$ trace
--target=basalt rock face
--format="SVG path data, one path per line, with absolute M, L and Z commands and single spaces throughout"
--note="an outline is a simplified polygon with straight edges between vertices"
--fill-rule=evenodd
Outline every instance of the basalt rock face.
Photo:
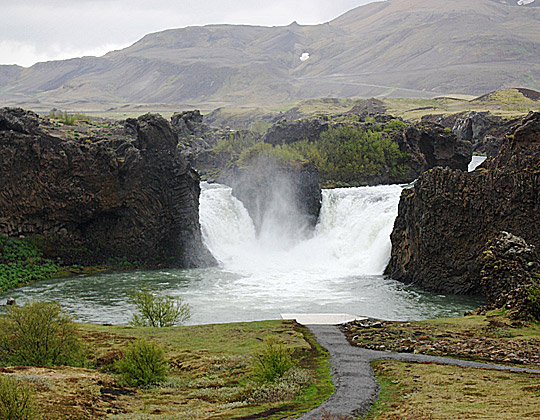
M 171 124 L 174 132 L 180 137 L 186 137 L 192 135 L 199 136 L 209 129 L 203 122 L 203 117 L 198 109 L 191 111 L 187 111 L 180 113 L 175 113 L 171 118 Z
M 412 171 L 416 177 L 429 169 L 439 166 L 466 171 L 472 156 L 472 144 L 468 141 L 459 139 L 453 134 L 440 125 L 431 123 L 419 125 L 411 125 L 404 130 L 403 135 L 396 137 L 401 151 L 409 153 L 410 159 L 410 164 Z
M 294 121 L 281 120 L 269 128 L 263 139 L 264 142 L 275 145 L 289 144 L 295 142 L 305 140 L 312 142 L 318 140 L 321 133 L 329 129 L 329 125 L 328 122 L 317 118 L 315 119 L 302 119 Z
M 33 238 L 41 244 L 47 257 L 59 258 L 63 263 L 89 265 L 106 263 L 112 259 L 125 257 L 147 267 L 171 266 L 190 267 L 212 264 L 214 260 L 202 243 L 198 218 L 199 181 L 197 175 L 177 151 L 177 141 L 168 122 L 159 116 L 150 114 L 126 122 L 125 132 L 134 138 L 102 139 L 96 142 L 56 137 L 48 133 L 48 128 L 41 128 L 36 114 L 18 109 L 2 109 L 0 115 L 0 234 L 15 237 L 21 236 Z
M 483 264 L 481 272 L 481 287 L 488 301 L 486 310 L 504 308 L 515 318 L 534 319 L 540 320 L 540 263 L 539 256 L 535 247 L 528 244 L 521 238 L 503 231 L 488 243 L 483 255 Z
M 480 153 L 484 153 L 489 157 L 494 157 L 498 154 L 503 143 L 507 132 L 510 128 L 519 122 L 519 119 L 512 119 L 506 120 L 501 117 L 493 115 L 488 112 L 473 112 L 455 114 L 447 116 L 437 115 L 427 115 L 422 118 L 422 122 L 435 122 L 452 131 L 461 142 L 463 140 L 471 143 L 474 152 Z
M 509 232 L 524 239 L 528 244 L 537 248 L 540 244 L 540 113 L 531 113 L 509 135 L 498 156 L 485 162 L 482 168 L 470 173 L 440 168 L 436 168 L 423 174 L 412 188 L 403 191 L 399 206 L 399 213 L 391 236 L 392 244 L 392 255 L 386 273 L 396 280 L 416 284 L 430 291 L 459 294 L 483 294 L 481 270 L 484 264 L 483 253 L 487 243 L 492 240 L 502 231 Z

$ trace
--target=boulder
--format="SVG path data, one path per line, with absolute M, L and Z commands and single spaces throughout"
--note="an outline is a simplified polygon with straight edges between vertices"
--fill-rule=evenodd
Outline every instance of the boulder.
M 535 247 L 527 244 L 525 240 L 508 232 L 503 231 L 487 244 L 482 256 L 481 285 L 483 294 L 487 297 L 488 303 L 484 310 L 505 308 L 513 318 L 526 319 L 540 319 L 540 263 L 539 256 Z

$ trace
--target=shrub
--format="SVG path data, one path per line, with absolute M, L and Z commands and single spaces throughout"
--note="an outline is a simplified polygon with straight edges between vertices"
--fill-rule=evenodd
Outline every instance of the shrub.
M 264 384 L 260 387 L 253 390 L 246 402 L 250 404 L 265 404 L 275 402 L 294 400 L 304 388 L 308 386 L 311 380 L 307 372 L 301 369 L 295 368 L 290 368 L 284 375 L 273 382 Z
M 90 121 L 89 117 L 85 115 L 80 113 L 70 114 L 66 111 L 63 112 L 59 111 L 56 112 L 52 110 L 49 114 L 49 118 L 58 120 L 66 125 L 75 125 L 77 121 Z
M 162 348 L 154 342 L 143 339 L 139 339 L 130 346 L 125 352 L 124 357 L 119 360 L 116 365 L 118 372 L 127 384 L 131 386 L 143 387 L 155 384 L 165 380 L 167 371 L 167 365 Z
M 252 369 L 254 377 L 261 382 L 270 382 L 282 377 L 290 369 L 294 366 L 290 349 L 276 336 L 269 336 L 265 338 L 263 348 L 253 354 L 253 362 Z
M 5 314 L 0 321 L 0 361 L 14 365 L 40 366 L 69 365 L 80 365 L 82 361 L 82 349 L 77 332 L 70 316 L 63 312 L 58 303 L 41 302 L 35 301 L 20 307 L 15 305 L 7 306 Z
M 384 130 L 385 132 L 392 131 L 400 131 L 406 128 L 408 124 L 400 120 L 394 119 L 385 124 Z
M 190 307 L 187 303 L 183 303 L 181 299 L 176 299 L 170 296 L 159 296 L 153 295 L 147 288 L 132 294 L 131 297 L 132 302 L 136 305 L 138 312 L 133 315 L 131 324 L 137 326 L 164 327 L 170 327 L 184 322 L 189 319 L 191 315 L 190 311 Z
M 241 166 L 248 166 L 256 164 L 261 161 L 269 161 L 274 163 L 280 167 L 289 167 L 307 163 L 307 161 L 301 153 L 287 145 L 282 146 L 278 145 L 274 146 L 267 143 L 260 142 L 245 150 L 239 155 L 238 164 Z
M 38 418 L 37 412 L 35 407 L 33 387 L 29 384 L 18 380 L 9 376 L 0 376 L 0 420 L 33 420 Z

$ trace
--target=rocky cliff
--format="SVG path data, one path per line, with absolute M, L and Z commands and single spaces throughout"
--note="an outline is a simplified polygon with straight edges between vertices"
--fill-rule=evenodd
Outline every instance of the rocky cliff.
M 213 259 L 202 243 L 198 216 L 199 182 L 197 174 L 180 155 L 177 149 L 177 141 L 168 122 L 159 116 L 148 114 L 137 119 L 128 120 L 123 131 L 121 127 L 93 137 L 87 134 L 96 131 L 91 124 L 81 131 L 76 129 L 62 130 L 60 124 L 40 119 L 36 114 L 20 109 L 4 109 L 0 112 L 0 234 L 12 237 L 26 237 L 40 244 L 47 257 L 56 258 L 67 264 L 89 265 L 106 263 L 112 259 L 125 258 L 148 267 L 168 266 L 187 267 L 203 266 L 213 263 Z
M 422 122 L 434 122 L 446 128 L 451 129 L 458 139 L 470 142 L 474 152 L 483 153 L 490 157 L 496 156 L 499 152 L 508 130 L 513 126 L 519 122 L 519 118 L 503 119 L 502 117 L 493 115 L 488 112 L 479 112 L 473 111 L 471 112 L 459 113 L 446 116 L 440 115 L 427 115 L 422 118 Z M 526 91 L 523 89 L 517 89 L 520 91 Z
M 482 168 L 470 173 L 440 168 L 433 169 L 423 174 L 412 188 L 403 191 L 399 207 L 399 213 L 391 236 L 392 244 L 392 255 L 386 273 L 395 279 L 414 284 L 435 292 L 463 294 L 483 294 L 481 272 L 484 265 L 484 253 L 488 242 L 493 240 L 502 230 L 520 237 L 537 249 L 540 244 L 540 113 L 531 113 L 518 125 L 512 129 L 496 158 L 488 159 Z

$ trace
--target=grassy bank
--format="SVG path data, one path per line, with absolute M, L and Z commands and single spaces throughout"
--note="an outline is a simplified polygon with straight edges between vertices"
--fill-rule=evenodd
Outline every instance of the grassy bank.
M 540 375 L 534 374 L 504 372 L 430 364 L 379 361 L 372 364 L 381 388 L 381 396 L 366 418 L 370 420 L 400 420 L 494 419 L 503 420 L 524 419 L 531 420 L 540 418 Z M 347 333 L 351 340 L 362 346 L 381 350 L 404 351 L 452 357 L 470 360 L 528 367 L 540 370 L 540 324 L 532 322 L 526 323 L 509 319 L 503 310 L 482 315 L 414 322 L 382 322 L 374 321 L 353 327 Z
M 29 367 L 0 368 L 3 373 L 21 378 L 34 384 L 36 397 L 43 419 L 80 419 L 109 418 L 131 420 L 162 419 L 283 419 L 292 418 L 318 405 L 332 393 L 333 387 L 329 379 L 328 354 L 317 345 L 307 329 L 293 322 L 268 321 L 263 322 L 164 328 L 147 328 L 85 324 L 76 324 L 89 353 L 88 368 L 60 367 Z M 129 344 L 142 337 L 157 342 L 164 350 L 168 366 L 167 381 L 145 388 L 132 388 L 125 385 L 115 373 L 114 363 Z M 293 379 L 282 385 L 261 385 L 254 380 L 251 369 L 252 356 L 262 345 L 267 335 L 278 336 L 291 351 L 298 369 L 307 373 L 310 383 L 296 390 Z
M 540 375 L 491 371 L 486 370 L 429 364 L 417 364 L 398 362 L 376 362 L 373 367 L 377 377 L 382 386 L 381 397 L 366 419 L 388 420 L 392 419 L 411 420 L 444 420 L 453 419 L 466 420 L 479 419 L 502 420 L 535 420 L 540 418 Z

